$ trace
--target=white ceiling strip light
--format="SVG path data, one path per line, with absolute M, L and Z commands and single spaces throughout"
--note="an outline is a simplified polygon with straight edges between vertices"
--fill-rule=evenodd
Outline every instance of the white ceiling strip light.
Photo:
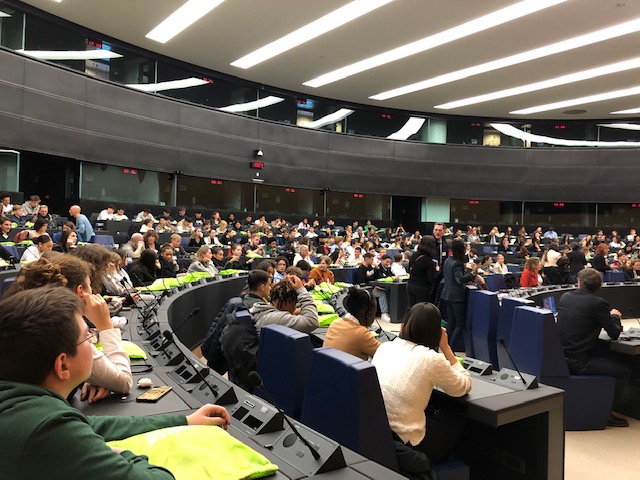
M 147 84 L 126 84 L 126 86 L 145 92 L 157 92 L 169 90 L 190 88 L 190 87 L 203 85 L 210 82 L 194 77 L 189 77 L 191 78 L 170 81 Z
M 512 114 L 525 115 L 542 112 L 574 106 L 588 104 L 608 100 L 636 95 L 640 95 L 640 86 L 592 95 L 541 105 L 513 111 L 508 113 Z
M 200 19 L 224 1 L 225 0 L 188 0 L 185 4 L 173 13 L 146 35 L 147 38 L 157 41 L 161 43 L 165 43 Z
M 640 113 L 640 108 L 631 108 L 633 109 L 629 109 L 611 112 L 611 114 L 635 114 Z
M 389 3 L 394 0 L 355 0 L 348 4 L 281 38 L 262 47 L 231 63 L 232 66 L 247 69 L 285 52 L 337 28 Z
M 452 109 L 523 94 L 594 78 L 606 75 L 634 69 L 640 67 L 640 57 L 633 59 L 587 70 L 521 86 L 450 102 L 436 106 L 433 108 L 446 109 Z
M 598 124 L 599 127 L 602 127 L 618 129 L 629 130 L 640 131 L 640 126 L 639 124 L 617 123 L 615 124 Z
M 640 31 L 640 19 L 634 20 L 559 42 L 482 64 L 466 68 L 377 94 L 368 98 L 376 100 L 385 100 L 415 92 L 489 72 L 549 56 L 636 32 Z
M 303 83 L 303 85 L 315 88 L 329 84 L 348 77 L 389 63 L 451 42 L 494 27 L 556 5 L 569 0 L 526 0 L 491 13 L 444 31 L 360 61 L 325 74 Z
M 11 15 L 2 11 L 0 11 L 0 18 L 4 18 L 11 17 Z
M 18 49 L 16 52 L 35 58 L 43 60 L 87 60 L 108 59 L 119 58 L 123 56 L 112 51 L 102 49 L 75 51 L 55 51 L 33 50 L 26 50 Z
M 267 107 L 281 102 L 285 99 L 284 98 L 273 96 L 269 96 L 259 100 L 240 104 L 235 104 L 224 107 L 219 108 L 219 110 L 236 113 L 249 111 Z
M 313 129 L 322 127 L 327 125 L 334 124 L 342 120 L 353 113 L 355 111 L 348 109 L 340 109 L 340 110 L 314 121 L 310 122 L 300 125 L 300 126 Z
M 623 142 L 619 141 L 611 142 L 598 141 L 576 140 L 570 140 L 532 134 L 521 130 L 509 124 L 504 124 L 492 123 L 491 126 L 503 134 L 526 141 L 562 146 L 580 147 L 578 146 L 589 147 L 639 148 L 640 142 Z
M 419 131 L 426 119 L 417 117 L 410 117 L 408 121 L 403 125 L 403 127 L 396 132 L 386 137 L 387 139 L 400 140 L 405 140 Z

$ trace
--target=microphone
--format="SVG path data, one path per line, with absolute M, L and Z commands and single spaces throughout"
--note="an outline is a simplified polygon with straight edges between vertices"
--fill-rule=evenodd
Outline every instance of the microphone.
M 255 370 L 248 373 L 248 379 L 252 386 L 259 389 L 264 392 L 268 399 L 273 404 L 283 417 L 294 433 L 310 451 L 315 460 L 320 460 L 320 455 L 313 447 L 298 431 L 283 411 L 267 391 L 263 384 L 262 378 L 260 376 Z
M 145 320 L 153 313 L 152 306 L 143 299 L 141 295 L 139 295 L 140 302 L 141 300 L 145 307 L 145 309 L 141 313 L 143 320 Z M 129 283 L 125 277 L 120 278 L 120 283 L 124 286 L 122 287 L 128 288 L 127 285 L 128 283 L 135 292 L 135 287 L 130 282 Z M 135 275 L 135 273 L 132 274 Z
M 174 335 L 175 333 L 176 335 L 178 331 L 185 325 L 187 321 L 193 317 L 197 316 L 200 312 L 200 308 L 196 306 L 191 312 L 178 326 L 174 328 L 172 327 Z
M 215 398 L 219 398 L 219 394 L 207 380 L 205 376 L 192 360 L 186 355 L 183 355 L 188 364 L 193 368 L 196 374 L 199 378 L 208 388 L 211 392 Z M 172 343 L 176 345 L 179 348 L 176 343 L 173 335 L 170 330 L 166 330 L 162 332 L 166 340 L 164 344 L 165 346 Z M 208 374 L 209 372 L 209 367 L 202 367 Z
M 508 348 L 507 348 L 505 339 L 503 337 L 499 337 L 498 340 L 500 344 L 501 344 L 508 355 L 509 358 L 516 371 L 520 377 L 521 381 L 525 386 L 526 388 L 527 384 L 522 374 L 518 368 L 512 357 Z

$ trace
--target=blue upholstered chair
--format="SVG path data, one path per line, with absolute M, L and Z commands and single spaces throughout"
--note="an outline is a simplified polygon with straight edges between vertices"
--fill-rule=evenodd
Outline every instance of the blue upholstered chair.
M 605 428 L 612 408 L 615 381 L 613 377 L 592 375 L 586 376 L 570 375 L 566 362 L 559 334 L 553 313 L 549 310 L 525 306 L 515 309 L 510 346 L 511 353 L 520 370 L 538 377 L 539 382 L 565 390 L 564 418 L 566 430 L 593 430 Z
M 108 235 L 96 234 L 94 237 L 94 241 L 93 243 L 102 245 L 106 247 L 114 247 L 115 243 L 114 239 L 112 235 Z
M 615 271 L 608 271 L 604 272 L 603 279 L 603 281 L 607 283 L 612 282 L 625 282 L 624 273 L 622 270 L 617 270 Z
M 368 362 L 344 352 L 328 347 L 324 347 L 314 351 L 312 358 L 309 376 L 309 382 L 301 416 L 302 423 L 328 436 L 348 448 L 393 470 L 398 471 L 398 465 L 391 431 L 389 427 L 383 400 L 375 367 Z
M 257 361 L 257 370 L 263 380 L 265 387 L 282 409 L 290 416 L 296 419 L 300 419 L 301 413 L 309 376 L 309 368 L 313 349 L 311 343 L 309 335 L 281 325 L 269 325 L 262 328 L 260 332 L 260 343 Z M 256 391 L 256 395 L 262 395 L 260 391 Z
M 392 434 L 389 427 L 383 400 L 375 367 L 368 362 L 333 348 L 324 347 L 314 351 L 311 364 L 308 389 L 303 408 L 301 422 L 337 441 L 344 446 L 362 455 L 395 471 L 399 470 Z M 469 467 L 457 459 L 436 467 L 439 480 L 469 480 Z
M 15 275 L 10 277 L 5 277 L 0 285 L 0 296 L 6 291 L 7 291 L 16 279 Z
M 501 290 L 506 289 L 506 286 L 504 276 L 501 274 L 491 274 L 485 277 L 485 282 L 488 290 L 494 292 Z
M 502 299 L 499 314 L 496 339 L 500 338 L 504 339 L 507 347 L 510 348 L 510 341 L 514 315 L 516 307 L 525 306 L 534 306 L 535 304 L 532 300 L 514 297 L 506 297 Z M 497 356 L 498 362 L 493 369 L 498 370 L 502 368 L 508 368 L 513 369 L 513 365 L 502 345 L 497 345 Z
M 498 364 L 497 349 L 497 340 L 496 340 L 500 306 L 496 292 L 479 290 L 472 295 L 474 295 L 474 302 L 473 309 L 469 311 L 472 325 L 471 332 L 471 336 L 474 354 L 475 358 L 491 363 L 496 369 Z

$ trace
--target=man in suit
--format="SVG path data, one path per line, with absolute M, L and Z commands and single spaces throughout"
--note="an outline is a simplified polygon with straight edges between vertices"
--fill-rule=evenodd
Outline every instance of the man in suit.
M 595 294 L 602 286 L 602 278 L 599 272 L 592 268 L 587 268 L 580 271 L 578 275 L 578 289 L 565 293 L 560 300 L 558 310 L 558 325 L 568 367 L 571 373 L 575 375 L 603 375 L 615 377 L 616 384 L 614 393 L 613 410 L 618 406 L 625 387 L 629 380 L 630 370 L 627 366 L 603 352 L 597 351 L 598 337 L 603 327 L 611 339 L 616 341 L 622 331 L 620 311 L 610 308 L 605 300 Z M 614 416 L 612 412 L 609 417 L 608 426 L 625 427 L 629 425 L 625 419 Z

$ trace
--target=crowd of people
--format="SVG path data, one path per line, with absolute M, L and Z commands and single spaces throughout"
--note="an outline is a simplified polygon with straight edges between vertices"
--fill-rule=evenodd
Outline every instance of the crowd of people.
M 278 323 L 308 334 L 318 327 L 318 309 L 309 291 L 320 284 L 335 282 L 331 266 L 356 266 L 354 286 L 349 289 L 344 304 L 347 313 L 330 325 L 323 344 L 374 362 L 378 375 L 389 422 L 396 439 L 436 463 L 449 458 L 464 427 L 464 413 L 433 404 L 430 393 L 435 385 L 455 397 L 470 392 L 470 379 L 453 352 L 464 351 L 463 328 L 466 314 L 465 285 L 483 286 L 486 273 L 508 274 L 506 259 L 520 258 L 526 262 L 519 283 L 527 287 L 549 282 L 578 282 L 579 290 L 594 293 L 600 285 L 590 272 L 619 268 L 632 278 L 640 277 L 640 239 L 632 229 L 624 239 L 614 230 L 608 238 L 602 231 L 573 240 L 568 237 L 559 238 L 551 226 L 544 234 L 540 227 L 529 236 L 525 230 L 500 232 L 496 226 L 485 236 L 480 226 L 468 227 L 466 236 L 437 222 L 429 234 L 405 232 L 402 227 L 379 229 L 370 221 L 338 227 L 329 219 L 325 225 L 305 219 L 295 225 L 280 217 L 268 222 L 264 217 L 222 218 L 217 211 L 207 219 L 197 210 L 191 218 L 182 207 L 174 217 L 168 207 L 155 217 L 146 209 L 137 214 L 128 241 L 115 250 L 92 244 L 96 230 L 77 204 L 68 208 L 71 220 L 54 229 L 52 217 L 36 195 L 22 205 L 11 205 L 10 196 L 2 196 L 1 241 L 32 241 L 21 257 L 23 264 L 14 283 L 0 301 L 0 409 L 25 397 L 46 399 L 41 406 L 25 402 L 10 421 L 5 413 L 0 423 L 5 426 L 29 417 L 29 427 L 18 443 L 15 459 L 31 451 L 29 434 L 49 429 L 55 434 L 67 432 L 71 441 L 95 442 L 115 471 L 130 467 L 164 472 L 138 457 L 108 448 L 99 436 L 105 427 L 86 418 L 63 401 L 79 391 L 79 398 L 93 404 L 116 392 L 125 394 L 132 389 L 132 369 L 119 332 L 109 314 L 114 302 L 134 306 L 141 298 L 134 288 L 188 272 L 206 272 L 215 277 L 222 270 L 235 269 L 250 270 L 243 295 L 231 299 L 215 317 L 202 349 L 210 367 L 251 391 L 249 373 L 255 369 L 261 327 Z M 385 289 L 371 283 L 382 278 L 406 279 L 409 304 L 398 338 L 381 344 L 370 329 L 379 309 L 382 320 L 390 320 Z M 588 360 L 582 345 L 576 335 L 581 320 L 569 316 L 569 299 L 560 303 L 560 325 L 572 372 L 582 374 L 608 371 L 619 378 L 616 400 L 630 373 Z M 129 433 L 183 423 L 228 426 L 231 420 L 225 409 L 208 405 L 189 417 L 168 417 L 123 428 Z M 110 204 L 97 215 L 97 221 L 128 219 L 124 211 Z M 475 244 L 494 245 L 498 255 L 478 257 Z M 619 334 L 619 311 L 610 311 L 610 335 Z M 14 476 L 25 478 L 41 468 L 33 462 Z M 29 365 L 16 363 L 17 349 L 35 358 Z M 442 316 L 437 306 L 445 307 L 447 328 L 441 328 Z M 620 419 L 612 416 L 610 425 L 624 426 Z M 23 226 L 11 240 L 8 232 Z M 602 316 L 609 307 L 599 303 Z M 56 414 L 42 415 L 44 407 Z M 103 349 L 94 347 L 98 337 Z M 54 310 L 61 315 L 42 315 Z M 162 233 L 169 241 L 159 243 Z

